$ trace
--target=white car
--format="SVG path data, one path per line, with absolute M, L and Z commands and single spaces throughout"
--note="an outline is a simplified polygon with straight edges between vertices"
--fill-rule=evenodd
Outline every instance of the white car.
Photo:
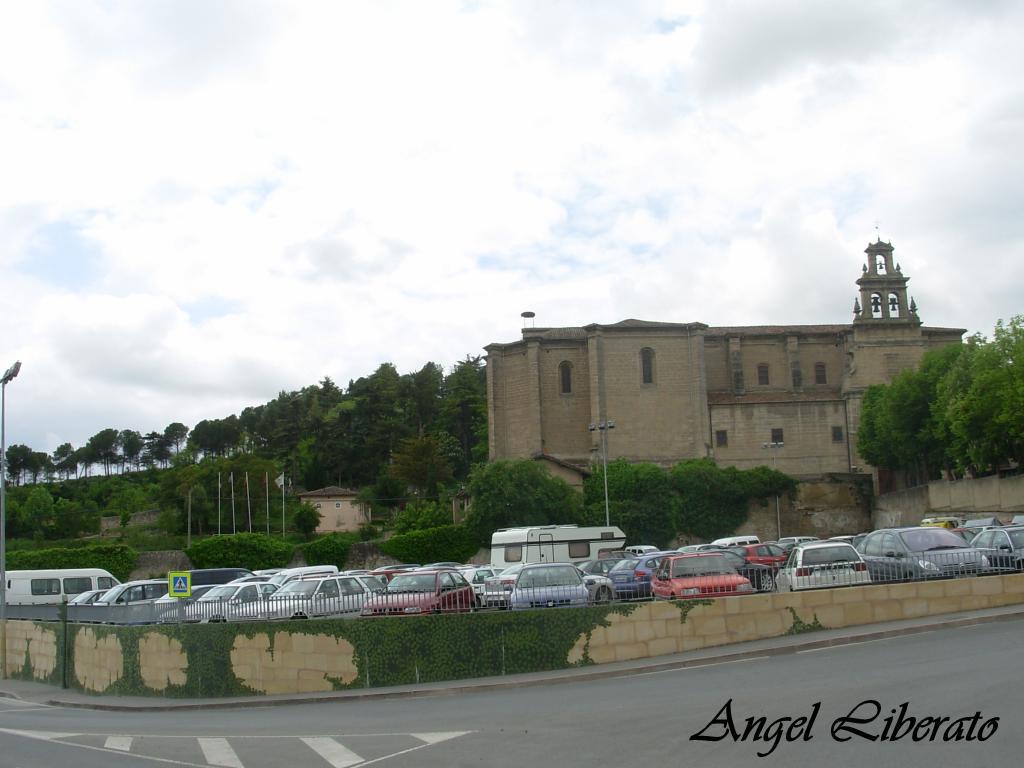
M 383 586 L 376 579 L 366 576 L 339 576 L 304 579 L 291 581 L 270 596 L 267 601 L 267 617 L 294 619 L 348 615 L 357 616 L 368 599 L 382 590 Z
M 814 541 L 795 546 L 791 551 L 788 559 L 776 578 L 778 591 L 786 591 L 870 584 L 872 580 L 866 564 L 858 551 L 848 543 L 833 541 Z
M 495 578 L 499 575 L 502 569 L 488 565 L 482 566 L 465 567 L 458 569 L 463 576 L 471 585 L 481 605 L 486 601 L 484 595 L 487 580 Z
M 259 619 L 267 617 L 267 597 L 277 591 L 277 586 L 270 583 L 219 584 L 185 608 L 186 621 L 197 622 L 222 622 L 232 620 Z

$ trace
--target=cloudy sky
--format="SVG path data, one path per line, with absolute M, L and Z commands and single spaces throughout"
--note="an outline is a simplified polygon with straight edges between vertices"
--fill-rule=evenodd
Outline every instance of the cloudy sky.
M 925 323 L 990 334 L 997 320 L 1024 312 L 1024 151 L 1024 5 L 1013 2 L 797 1 L 507 2 L 426 0 L 317 3 L 5 0 L 0 12 L 0 369 L 20 358 L 23 372 L 7 389 L 7 441 L 49 451 L 68 440 L 77 447 L 102 428 L 161 430 L 170 422 L 224 417 L 329 376 L 342 386 L 390 361 L 405 374 L 432 360 L 448 368 L 489 343 L 519 338 L 524 309 L 537 312 L 537 326 L 579 325 L 632 318 L 717 325 L 849 322 L 865 247 L 878 233 L 893 244 Z

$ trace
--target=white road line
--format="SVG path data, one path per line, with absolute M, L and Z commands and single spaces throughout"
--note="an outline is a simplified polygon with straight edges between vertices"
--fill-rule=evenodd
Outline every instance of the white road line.
M 199 738 L 198 742 L 208 764 L 228 768 L 245 768 L 225 738 Z
M 417 733 L 411 733 L 410 735 L 429 744 L 435 744 L 471 733 L 468 731 L 460 731 L 458 732 L 439 732 Z
M 129 752 L 133 741 L 132 737 L 110 736 L 106 738 L 104 746 L 107 749 Z
M 334 768 L 345 768 L 363 762 L 363 758 L 348 749 L 332 738 L 326 737 L 318 737 L 316 738 L 301 738 L 303 742 L 324 759 Z
M 767 659 L 771 657 L 765 655 L 734 660 L 711 662 L 711 663 L 678 667 L 662 670 L 655 670 L 650 672 L 630 674 L 625 674 L 612 679 L 618 679 L 661 674 L 682 672 L 729 664 L 735 664 Z

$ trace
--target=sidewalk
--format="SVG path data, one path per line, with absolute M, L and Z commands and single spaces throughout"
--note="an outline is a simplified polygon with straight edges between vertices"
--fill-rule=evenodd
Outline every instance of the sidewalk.
M 316 693 L 204 699 L 192 699 L 92 695 L 40 683 L 17 680 L 0 680 L 0 697 L 47 705 L 115 711 L 159 711 L 271 706 L 324 701 L 363 701 L 375 699 L 449 694 L 607 678 L 777 655 L 991 622 L 1024 620 L 1024 606 L 1017 605 L 846 628 L 809 632 L 652 658 L 551 671 L 413 685 Z

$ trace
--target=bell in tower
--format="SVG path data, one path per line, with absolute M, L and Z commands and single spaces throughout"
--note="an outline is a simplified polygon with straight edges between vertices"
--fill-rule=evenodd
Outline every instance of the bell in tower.
M 894 267 L 893 255 L 894 249 L 892 245 L 879 239 L 864 250 L 867 255 L 866 263 L 862 268 L 862 275 L 857 281 L 860 293 L 858 303 L 866 309 L 862 313 L 856 314 L 854 322 L 858 325 L 894 323 L 920 325 L 920 321 L 908 302 L 907 285 L 909 279 L 903 275 L 899 267 Z

